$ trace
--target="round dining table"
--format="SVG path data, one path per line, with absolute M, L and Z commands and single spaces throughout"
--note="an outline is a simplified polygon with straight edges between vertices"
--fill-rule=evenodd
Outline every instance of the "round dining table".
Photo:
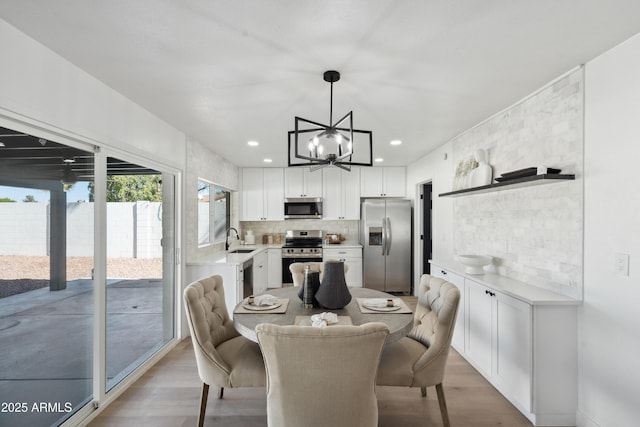
M 286 313 L 277 313 L 266 311 L 259 311 L 248 313 L 240 313 L 234 312 L 233 317 L 234 326 L 241 335 L 257 343 L 255 328 L 258 324 L 267 323 L 282 325 L 296 325 L 296 318 L 303 317 L 309 317 L 315 314 L 326 312 L 336 313 L 339 317 L 348 316 L 352 325 L 360 325 L 371 322 L 381 322 L 388 325 L 390 332 L 386 342 L 393 342 L 407 335 L 413 325 L 413 312 L 378 312 L 362 313 L 357 302 L 357 298 L 397 298 L 396 296 L 376 290 L 365 288 L 349 288 L 352 298 L 349 304 L 342 309 L 332 310 L 320 307 L 304 308 L 298 294 L 300 287 L 289 286 L 277 289 L 270 289 L 265 293 L 281 299 L 289 298 Z M 241 301 L 236 308 L 241 307 L 244 301 Z

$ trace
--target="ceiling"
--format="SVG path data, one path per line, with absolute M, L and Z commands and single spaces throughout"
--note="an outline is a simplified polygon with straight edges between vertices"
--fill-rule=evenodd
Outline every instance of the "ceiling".
M 334 117 L 353 111 L 355 128 L 373 131 L 374 157 L 384 158 L 382 165 L 406 165 L 474 125 L 514 103 L 573 68 L 584 63 L 640 31 L 640 2 L 636 0 L 482 0 L 405 0 L 182 0 L 178 1 L 146 0 L 65 0 L 0 0 L 0 17 L 135 102 L 239 166 L 264 166 L 263 158 L 273 158 L 272 166 L 287 166 L 287 132 L 293 129 L 295 116 L 327 123 L 329 115 L 329 85 L 321 78 L 325 70 L 336 69 L 343 78 L 334 85 Z M 394 138 L 403 141 L 398 147 L 389 145 Z M 259 141 L 259 147 L 248 147 L 249 140 Z

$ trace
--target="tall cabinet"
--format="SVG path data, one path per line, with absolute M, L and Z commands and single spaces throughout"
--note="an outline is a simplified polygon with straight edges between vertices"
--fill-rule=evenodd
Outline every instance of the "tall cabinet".
M 282 168 L 243 168 L 242 173 L 242 220 L 247 221 L 284 220 L 284 207 L 283 203 L 284 195 L 284 173 Z
M 357 167 L 351 171 L 347 171 L 337 168 L 326 168 L 322 171 L 323 183 L 323 219 L 336 220 L 360 220 L 360 171 Z

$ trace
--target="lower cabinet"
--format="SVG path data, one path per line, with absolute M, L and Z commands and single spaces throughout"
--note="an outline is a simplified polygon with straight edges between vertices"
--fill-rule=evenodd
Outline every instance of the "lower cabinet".
M 348 266 L 348 270 L 345 276 L 345 281 L 349 287 L 363 287 L 363 273 L 362 248 L 329 248 L 325 247 L 323 250 L 323 261 L 332 260 L 337 260 L 345 262 Z
M 466 337 L 465 356 L 484 376 L 491 380 L 498 389 L 509 396 L 520 409 L 527 412 L 531 412 L 532 371 L 531 305 L 493 290 L 471 280 L 465 278 L 466 308 Z
M 230 316 L 233 317 L 233 311 L 235 307 L 242 299 L 244 273 L 242 265 L 231 263 L 223 263 L 205 264 L 207 263 L 191 264 L 187 263 L 186 272 L 187 285 L 200 279 L 214 275 L 222 275 L 226 306 Z M 188 335 L 188 328 L 185 333 Z M 187 326 L 186 322 L 182 325 Z
M 264 292 L 267 290 L 268 282 L 268 256 L 266 251 L 262 251 L 253 257 L 253 293 L 256 294 Z
M 475 280 L 462 273 L 457 273 L 432 263 L 431 274 L 453 283 L 461 289 L 461 301 L 452 346 L 536 426 L 575 425 L 577 404 L 577 302 L 568 303 L 563 297 L 554 298 L 549 295 L 534 301 L 516 298 L 480 282 L 490 282 L 487 278 Z M 530 286 L 519 283 L 520 288 L 528 287 L 530 295 L 540 294 L 540 289 L 530 293 Z
M 278 288 L 282 287 L 282 251 L 279 247 L 278 249 L 267 249 L 268 265 L 268 288 Z

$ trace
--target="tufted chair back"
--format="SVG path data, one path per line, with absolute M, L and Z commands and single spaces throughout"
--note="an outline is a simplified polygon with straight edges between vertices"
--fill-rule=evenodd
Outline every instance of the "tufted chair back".
M 198 373 L 203 383 L 198 422 L 198 426 L 203 426 L 205 417 L 209 386 L 213 385 L 219 388 L 218 396 L 222 399 L 224 387 L 262 387 L 267 383 L 263 359 L 258 344 L 250 341 L 237 332 L 227 312 L 222 276 L 215 275 L 192 283 L 184 291 L 183 298 L 197 364 Z
M 420 371 L 413 373 L 418 377 L 428 375 L 428 378 L 414 378 L 414 382 L 438 384 L 443 380 L 444 370 L 453 334 L 460 296 L 460 292 L 456 286 L 442 279 L 428 275 L 422 275 L 418 291 L 418 302 L 414 317 L 414 325 L 408 336 L 424 345 L 427 349 L 419 361 Z
M 292 275 L 293 283 L 294 286 L 302 286 L 304 278 L 304 272 L 306 265 L 310 265 L 311 271 L 320 273 L 319 279 L 322 280 L 324 262 L 296 262 L 289 265 L 289 269 Z M 344 270 L 346 274 L 348 270 L 348 265 L 344 262 Z
M 216 350 L 217 346 L 239 335 L 235 329 L 226 308 L 222 276 L 215 275 L 190 284 L 184 291 L 184 299 L 189 327 L 191 334 L 199 372 L 201 378 L 207 384 L 219 384 L 230 387 L 228 376 L 231 370 L 229 366 Z M 211 369 L 212 366 L 219 369 Z

